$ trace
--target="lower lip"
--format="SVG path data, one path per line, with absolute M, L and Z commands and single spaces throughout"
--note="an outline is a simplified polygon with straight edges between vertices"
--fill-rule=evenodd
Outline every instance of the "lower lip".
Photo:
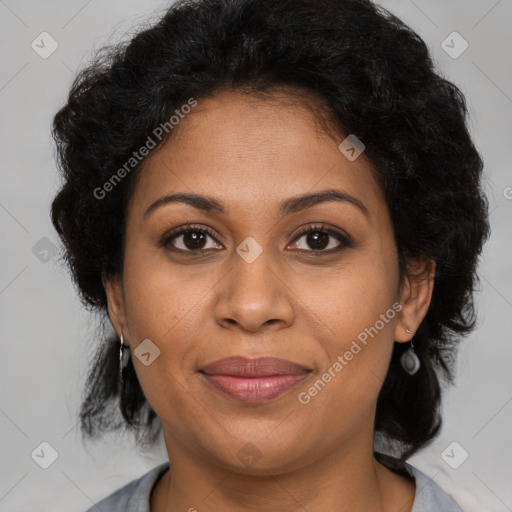
M 280 375 L 260 377 L 253 377 L 249 378 L 224 375 L 210 375 L 202 373 L 208 383 L 221 392 L 238 401 L 253 404 L 262 403 L 282 395 L 296 386 L 307 377 L 308 373 L 296 375 Z

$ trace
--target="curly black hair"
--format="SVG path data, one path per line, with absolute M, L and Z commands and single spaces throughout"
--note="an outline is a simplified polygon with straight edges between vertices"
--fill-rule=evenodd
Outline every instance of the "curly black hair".
M 103 327 L 108 326 L 107 301 L 101 275 L 122 275 L 126 210 L 144 159 L 98 199 L 98 192 L 164 122 L 192 98 L 197 102 L 222 90 L 242 90 L 262 95 L 282 86 L 317 98 L 319 112 L 326 108 L 341 134 L 356 134 L 366 147 L 365 153 L 382 187 L 393 223 L 401 276 L 409 259 L 433 259 L 436 264 L 433 296 L 429 310 L 413 339 L 422 366 L 415 375 L 407 375 L 398 363 L 406 344 L 395 343 L 389 370 L 378 399 L 375 430 L 403 461 L 433 439 L 441 428 L 441 382 L 453 383 L 454 352 L 458 341 L 475 327 L 474 294 L 478 281 L 476 270 L 482 247 L 489 235 L 488 202 L 482 190 L 482 159 L 473 144 L 466 123 L 468 115 L 465 99 L 460 89 L 435 70 L 427 47 L 422 38 L 391 13 L 367 0 L 183 0 L 173 4 L 155 24 L 138 32 L 130 41 L 101 49 L 90 64 L 77 75 L 64 107 L 55 116 L 52 129 L 63 183 L 51 206 L 52 221 L 64 245 L 63 259 L 68 265 L 83 304 L 103 318 Z M 101 342 L 92 360 L 80 413 L 81 433 L 88 438 L 123 428 L 136 434 L 140 442 L 154 443 L 162 424 L 146 400 L 130 360 L 123 389 L 119 390 L 118 336 L 103 329 Z M 170 129 L 156 144 L 163 144 L 174 133 Z

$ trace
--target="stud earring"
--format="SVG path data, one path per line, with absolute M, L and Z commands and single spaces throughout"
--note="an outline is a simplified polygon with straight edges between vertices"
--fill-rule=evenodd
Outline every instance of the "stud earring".
M 129 359 L 130 354 L 129 347 L 124 344 L 124 338 L 122 333 L 120 336 L 120 340 L 119 363 L 119 371 L 120 383 L 121 389 L 123 386 L 123 371 L 126 367 Z

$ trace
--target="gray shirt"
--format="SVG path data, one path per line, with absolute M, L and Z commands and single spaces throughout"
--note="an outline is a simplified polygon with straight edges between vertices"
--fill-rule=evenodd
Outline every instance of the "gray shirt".
M 169 462 L 165 462 L 149 471 L 140 477 L 128 483 L 91 507 L 85 512 L 150 512 L 150 495 L 159 478 L 169 469 Z M 425 474 L 407 463 L 404 463 L 406 471 L 416 480 L 416 490 L 414 504 L 411 512 L 463 512 L 461 508 L 432 480 Z

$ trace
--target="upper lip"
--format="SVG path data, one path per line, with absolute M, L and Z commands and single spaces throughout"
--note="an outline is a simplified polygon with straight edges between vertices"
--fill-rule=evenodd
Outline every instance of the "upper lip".
M 204 367 L 200 372 L 210 375 L 224 375 L 246 377 L 260 377 L 280 375 L 298 375 L 306 373 L 313 370 L 300 364 L 279 358 L 269 357 L 262 357 L 254 359 L 250 359 L 245 357 L 238 356 L 236 357 L 230 357 L 218 360 Z

